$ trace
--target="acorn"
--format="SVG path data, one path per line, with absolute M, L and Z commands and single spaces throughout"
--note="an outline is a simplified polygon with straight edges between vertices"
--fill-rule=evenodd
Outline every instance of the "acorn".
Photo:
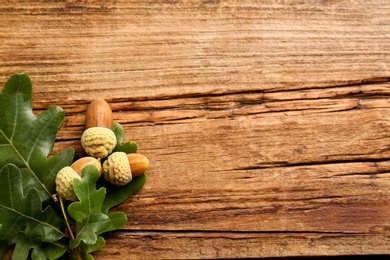
M 145 173 L 145 172 L 149 166 L 149 161 L 147 157 L 141 154 L 137 153 L 130 153 L 132 154 L 127 154 L 127 156 L 130 166 L 133 178 Z
M 115 135 L 112 129 L 113 127 L 112 111 L 110 106 L 105 100 L 101 99 L 97 99 L 92 102 L 89 106 L 86 113 L 85 120 L 85 125 L 86 129 L 83 133 L 81 139 L 81 143 L 86 153 L 96 158 L 104 158 L 108 156 L 113 150 L 117 144 L 117 140 Z
M 84 157 L 75 161 L 70 167 L 81 177 L 82 177 L 82 171 L 85 167 L 89 165 L 94 165 L 98 170 L 100 174 L 102 171 L 102 167 L 100 162 L 101 161 L 93 157 Z
M 149 161 L 144 155 L 136 153 L 128 154 L 121 152 L 113 152 L 107 159 L 103 164 L 103 170 L 102 174 L 107 181 L 117 186 L 121 186 L 125 185 L 130 182 L 133 178 L 138 176 L 144 173 L 147 169 L 149 165 Z
M 113 119 L 112 110 L 108 103 L 103 99 L 97 99 L 93 101 L 92 101 L 88 107 L 86 112 L 85 123 L 85 128 L 87 129 L 93 127 L 104 127 L 109 129 L 112 130 L 113 126 Z

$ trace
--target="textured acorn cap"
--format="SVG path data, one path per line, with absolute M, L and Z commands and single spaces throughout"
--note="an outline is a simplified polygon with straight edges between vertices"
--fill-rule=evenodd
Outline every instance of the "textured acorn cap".
M 102 173 L 105 179 L 112 184 L 116 185 L 117 186 L 121 186 L 125 185 L 131 181 L 132 179 L 132 175 L 131 170 L 128 159 L 126 153 L 122 152 L 113 152 L 115 153 L 111 154 L 103 164 L 103 173 Z
M 81 138 L 81 143 L 86 153 L 96 158 L 104 158 L 108 156 L 112 152 L 115 147 L 117 142 L 116 137 L 113 131 L 107 128 L 101 127 L 93 127 L 85 130 Z
M 67 166 L 60 170 L 57 175 L 55 181 L 57 194 L 62 198 L 69 201 L 75 201 L 78 199 L 74 191 L 73 186 L 73 179 L 78 178 L 76 179 L 81 179 L 81 177 L 69 166 Z

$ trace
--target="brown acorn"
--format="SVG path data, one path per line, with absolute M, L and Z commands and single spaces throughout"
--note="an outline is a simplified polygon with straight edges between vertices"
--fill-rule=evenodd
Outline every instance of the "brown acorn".
M 127 156 L 130 166 L 133 178 L 138 176 L 142 174 L 146 171 L 149 166 L 149 161 L 147 157 L 141 154 L 137 153 L 130 153 L 132 154 L 127 154 Z
M 93 101 L 92 101 L 89 106 L 86 112 L 85 121 L 85 128 L 87 129 L 93 127 L 104 127 L 112 130 L 113 126 L 113 121 L 112 110 L 109 104 L 103 99 L 97 99 Z
M 102 169 L 103 167 L 102 174 L 107 181 L 117 186 L 121 186 L 125 185 L 130 182 L 133 178 L 138 176 L 144 173 L 147 169 L 149 165 L 149 160 L 143 155 L 135 153 L 131 154 L 126 154 L 123 152 L 113 152 L 107 159 L 103 164 Z
M 93 157 L 84 157 L 75 161 L 70 167 L 81 177 L 82 177 L 82 170 L 88 165 L 94 165 L 98 170 L 100 174 L 102 171 L 102 167 L 100 162 L 101 161 Z

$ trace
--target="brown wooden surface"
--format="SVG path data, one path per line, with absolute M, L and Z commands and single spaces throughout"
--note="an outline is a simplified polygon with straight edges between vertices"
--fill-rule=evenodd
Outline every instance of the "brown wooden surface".
M 369 254 L 390 254 L 390 45 L 390 1 L 376 1 L 170 1 L 1 1 L 0 6 L 0 82 L 2 87 L 11 74 L 25 72 L 31 76 L 33 83 L 33 105 L 36 112 L 56 104 L 66 111 L 66 119 L 59 133 L 54 153 L 71 146 L 81 153 L 80 137 L 83 130 L 84 114 L 87 104 L 97 97 L 107 99 L 114 111 L 114 119 L 125 127 L 126 139 L 136 141 L 140 151 L 151 160 L 147 183 L 142 191 L 116 209 L 127 212 L 128 223 L 123 230 L 106 235 L 107 246 L 95 254 L 96 259 L 166 259 L 227 258 Z

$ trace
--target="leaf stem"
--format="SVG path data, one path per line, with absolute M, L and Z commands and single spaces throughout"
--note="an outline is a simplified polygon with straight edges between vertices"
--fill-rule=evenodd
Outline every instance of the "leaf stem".
M 67 217 L 64 207 L 63 201 L 61 197 L 59 196 L 58 195 L 59 199 L 61 208 L 62 214 L 63 212 L 64 219 L 66 223 L 68 229 L 72 240 L 76 239 L 75 238 L 69 223 Z
M 82 260 L 80 253 L 79 247 L 78 246 L 75 250 L 75 255 L 77 260 Z

